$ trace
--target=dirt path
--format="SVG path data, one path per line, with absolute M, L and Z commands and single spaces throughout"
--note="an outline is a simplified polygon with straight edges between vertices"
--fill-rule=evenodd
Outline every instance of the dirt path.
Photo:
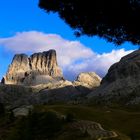
M 98 140 L 102 140 L 104 138 L 110 138 L 119 136 L 113 131 L 110 131 L 104 130 L 100 124 L 95 122 L 90 121 L 80 120 L 81 121 L 74 122 L 72 125 L 73 128 L 78 129 L 83 133 L 87 133 L 91 136 L 90 137 Z

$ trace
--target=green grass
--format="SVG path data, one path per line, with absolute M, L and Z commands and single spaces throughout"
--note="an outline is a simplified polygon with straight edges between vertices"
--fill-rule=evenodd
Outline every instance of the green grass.
M 47 105 L 45 106 L 37 106 L 36 109 L 50 110 L 50 109 L 54 110 L 63 114 L 70 113 L 74 113 L 77 118 L 78 119 L 89 120 L 94 121 L 100 123 L 103 127 L 104 128 L 108 130 L 113 130 L 117 132 L 119 136 L 118 138 L 113 138 L 113 140 L 140 140 L 140 111 L 132 111 L 132 109 L 128 109 L 128 108 L 124 110 L 119 108 L 120 109 L 115 109 L 107 107 L 99 107 L 85 106 L 63 105 L 51 105 L 47 106 Z
M 10 122 L 10 118 L 9 115 L 4 116 L 0 117 L 0 131 L 4 132 L 3 140 L 31 140 L 33 139 L 29 136 L 31 135 L 29 131 L 34 130 L 35 132 L 39 132 L 38 134 L 40 139 L 41 135 L 45 132 L 44 130 L 48 129 L 48 131 L 51 127 L 52 131 L 54 129 L 50 124 L 50 128 L 46 127 L 45 123 L 47 124 L 51 121 L 46 121 L 49 119 L 44 119 L 44 117 L 47 118 L 46 113 L 49 111 L 57 112 L 59 114 L 65 115 L 69 114 L 73 114 L 76 119 L 83 120 L 88 120 L 100 123 L 104 129 L 108 130 L 112 130 L 116 132 L 119 136 L 115 138 L 111 138 L 107 140 L 140 140 L 140 112 L 138 106 L 136 111 L 133 107 L 129 108 L 125 108 L 125 109 L 121 107 L 117 108 L 105 107 L 93 106 L 71 105 L 67 105 L 63 104 L 65 105 L 36 105 L 34 111 L 38 113 L 40 112 L 44 112 L 46 114 L 38 114 L 38 117 L 32 116 L 32 118 L 30 121 L 30 117 L 20 118 L 18 118 L 14 121 Z M 65 124 L 61 124 L 62 126 L 61 130 L 56 134 L 58 135 L 54 135 L 55 139 L 56 140 L 90 140 L 90 138 L 82 136 L 80 132 L 76 132 L 71 129 L 67 128 L 67 124 L 63 123 Z M 50 123 L 55 126 L 56 123 Z M 33 124 L 33 127 L 36 129 L 31 129 Z M 31 123 L 34 119 L 34 121 L 31 125 Z M 42 140 L 44 140 L 43 137 Z

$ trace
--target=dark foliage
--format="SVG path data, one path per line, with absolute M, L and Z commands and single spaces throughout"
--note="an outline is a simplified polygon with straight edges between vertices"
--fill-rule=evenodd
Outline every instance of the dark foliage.
M 12 129 L 11 133 L 8 137 L 7 139 L 10 140 L 45 140 L 53 138 L 58 133 L 61 131 L 62 127 L 64 122 L 57 116 L 57 114 L 51 111 L 47 111 L 49 112 L 34 112 L 30 114 L 29 115 L 28 117 L 24 117 L 18 118 L 20 119 L 16 121 L 14 129 Z
M 5 108 L 3 103 L 0 103 L 0 116 L 4 114 L 5 112 Z
M 86 35 L 91 36 L 98 35 L 98 36 L 106 39 L 110 42 L 114 42 L 115 44 L 119 45 L 125 41 L 130 41 L 134 44 L 140 44 L 140 19 L 139 21 L 140 15 L 140 0 L 85 0 L 40 0 L 39 4 L 39 8 L 40 7 L 44 9 L 48 12 L 52 11 L 53 12 L 57 12 L 60 16 L 63 19 L 73 28 L 76 30 L 75 34 L 78 36 L 86 34 Z
M 75 119 L 75 117 L 73 113 L 69 113 L 67 114 L 66 115 L 66 122 L 73 122 Z
M 9 122 L 14 122 L 15 118 L 13 111 L 10 111 L 9 116 Z
M 31 129 L 32 135 L 33 136 L 38 137 L 39 140 L 41 138 L 39 137 L 46 139 L 54 136 L 54 134 L 60 131 L 62 127 L 63 122 L 62 121 L 60 118 L 58 118 L 57 114 L 53 112 L 50 111 L 45 113 L 44 112 L 40 113 L 34 113 L 28 118 L 30 118 L 29 121 L 29 125 Z

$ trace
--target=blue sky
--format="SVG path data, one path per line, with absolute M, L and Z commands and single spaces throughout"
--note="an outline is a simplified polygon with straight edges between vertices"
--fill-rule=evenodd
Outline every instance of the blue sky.
M 64 23 L 64 21 L 59 18 L 57 14 L 46 14 L 43 10 L 38 8 L 38 0 L 25 0 L 21 1 L 17 0 L 0 0 L 0 59 L 0 79 L 5 73 L 9 64 L 10 64 L 12 58 L 15 53 L 31 53 L 39 51 L 43 51 L 50 48 L 44 40 L 51 40 L 51 46 L 55 48 L 58 44 L 58 53 L 61 58 L 59 62 L 67 78 L 70 72 L 74 76 L 83 70 L 84 71 L 95 71 L 102 76 L 106 73 L 109 66 L 113 63 L 119 60 L 122 56 L 132 52 L 128 50 L 133 50 L 139 48 L 129 43 L 126 43 L 120 46 L 116 46 L 112 43 L 108 43 L 103 39 L 96 37 L 91 37 L 83 36 L 77 39 L 74 35 L 74 32 L 68 25 Z M 65 50 L 68 50 L 66 55 L 62 57 Z M 34 46 L 42 48 L 43 49 L 35 49 Z M 22 44 L 27 44 L 27 48 Z M 41 45 L 46 44 L 46 48 Z M 55 43 L 55 41 L 59 42 L 60 44 Z M 99 63 L 101 66 L 96 67 Z M 73 45 L 71 49 L 69 46 Z M 65 49 L 68 47 L 70 50 Z M 75 52 L 74 56 L 71 55 Z M 105 71 L 101 70 L 105 68 Z M 22 41 L 18 41 L 22 39 Z M 78 50 L 78 52 L 74 51 Z M 86 55 L 88 56 L 81 56 Z M 64 61 L 65 58 L 65 63 Z

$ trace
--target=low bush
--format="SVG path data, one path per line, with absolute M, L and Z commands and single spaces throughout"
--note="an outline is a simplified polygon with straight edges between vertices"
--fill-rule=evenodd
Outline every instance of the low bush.
M 4 114 L 5 112 L 5 108 L 3 103 L 0 103 L 0 116 Z

